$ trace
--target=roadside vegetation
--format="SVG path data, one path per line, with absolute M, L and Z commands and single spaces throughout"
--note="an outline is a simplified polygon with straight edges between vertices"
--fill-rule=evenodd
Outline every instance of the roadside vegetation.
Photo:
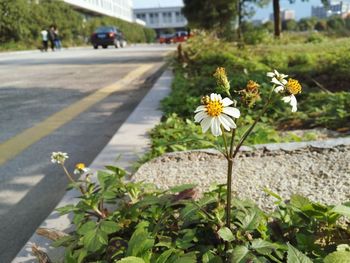
M 202 97 L 215 87 L 216 83 L 212 77 L 217 67 L 222 66 L 227 69 L 228 77 L 235 93 L 239 94 L 250 79 L 260 83 L 262 94 L 267 90 L 263 88 L 269 85 L 265 76 L 267 72 L 277 68 L 284 72 L 288 72 L 290 77 L 297 78 L 301 81 L 303 89 L 298 105 L 298 111 L 292 114 L 284 109 L 283 102 L 279 102 L 267 112 L 246 142 L 247 145 L 278 142 L 301 141 L 318 139 L 319 134 L 311 129 L 317 128 L 337 132 L 339 136 L 346 136 L 350 130 L 350 96 L 349 89 L 350 41 L 346 38 L 335 39 L 324 37 L 322 42 L 305 43 L 310 36 L 299 36 L 295 38 L 288 35 L 279 41 L 268 44 L 248 45 L 243 49 L 237 48 L 234 44 L 223 41 L 211 35 L 202 35 L 192 39 L 184 44 L 172 61 L 175 76 L 171 95 L 162 102 L 162 108 L 166 116 L 163 122 L 150 132 L 152 139 L 152 151 L 142 158 L 141 163 L 167 152 L 183 150 L 209 148 L 213 147 L 215 138 L 209 134 L 203 134 L 193 120 L 194 109 Z M 242 114 L 237 131 L 238 135 L 245 131 L 258 112 L 259 106 L 252 108 L 247 108 Z
M 171 93 L 162 103 L 163 121 L 151 131 L 152 149 L 141 161 L 146 161 L 167 152 L 204 148 L 216 148 L 227 161 L 226 184 L 212 186 L 208 192 L 198 195 L 194 185 L 183 185 L 168 189 L 158 189 L 152 184 L 131 181 L 127 172 L 117 167 L 107 166 L 106 170 L 97 172 L 96 178 L 92 179 L 93 174 L 81 163 L 76 165 L 74 173 L 79 179 L 67 170 L 65 164 L 68 154 L 60 152 L 52 152 L 51 161 L 61 166 L 70 181 L 70 187 L 80 192 L 79 202 L 57 209 L 62 214 L 71 214 L 75 229 L 68 234 L 40 228 L 40 233 L 54 241 L 54 246 L 65 248 L 65 262 L 134 263 L 251 263 L 312 263 L 348 262 L 350 255 L 350 203 L 326 205 L 315 202 L 296 194 L 285 200 L 278 194 L 267 189 L 261 190 L 275 199 L 275 207 L 271 211 L 261 209 L 253 200 L 243 200 L 233 194 L 232 188 L 234 163 L 241 146 L 261 143 L 297 141 L 318 139 L 319 135 L 312 129 L 319 128 L 333 132 L 340 136 L 348 136 L 350 129 L 350 96 L 349 89 L 350 41 L 346 38 L 338 38 L 337 32 L 291 32 L 281 35 L 274 28 L 275 38 L 264 27 L 251 27 L 244 23 L 242 9 L 236 10 L 238 6 L 250 1 L 224 1 L 195 0 L 184 2 L 189 9 L 194 2 L 198 13 L 186 18 L 199 29 L 188 42 L 179 46 L 171 61 L 175 76 Z M 225 6 L 234 13 L 227 16 L 220 13 Z M 239 25 L 236 33 L 231 23 L 238 16 Z M 264 1 L 253 1 L 262 5 Z
M 129 43 L 154 42 L 156 34 L 153 30 L 134 23 L 130 23 L 116 18 L 106 17 L 97 17 L 86 20 L 83 15 L 74 10 L 70 5 L 58 0 L 41 0 L 39 5 L 36 1 L 20 0 L 0 0 L 0 51 L 12 50 L 35 49 L 41 47 L 41 37 L 40 33 L 43 29 L 47 29 L 52 25 L 56 25 L 59 31 L 63 46 L 75 46 L 87 44 L 92 33 L 97 26 L 104 25 L 116 25 L 123 33 Z

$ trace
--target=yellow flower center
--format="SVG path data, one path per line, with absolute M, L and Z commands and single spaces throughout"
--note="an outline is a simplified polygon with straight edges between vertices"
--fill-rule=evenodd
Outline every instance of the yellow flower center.
M 223 111 L 223 106 L 221 102 L 216 100 L 210 100 L 206 105 L 207 114 L 212 117 L 219 116 Z
M 76 169 L 81 170 L 83 170 L 85 168 L 85 164 L 83 163 L 80 163 L 76 164 Z
M 286 87 L 289 93 L 295 95 L 299 93 L 301 93 L 302 88 L 300 84 L 297 80 L 290 78 L 289 77 L 288 84 L 287 82 Z

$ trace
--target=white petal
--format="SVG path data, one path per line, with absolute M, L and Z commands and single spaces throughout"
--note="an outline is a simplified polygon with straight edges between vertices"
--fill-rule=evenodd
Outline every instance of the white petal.
M 282 86 L 277 86 L 274 90 L 274 92 L 278 93 L 283 91 L 284 89 L 284 87 Z
M 297 101 L 294 95 L 291 95 L 290 105 L 292 106 L 292 112 L 296 112 L 297 110 Z
M 283 79 L 287 77 L 288 77 L 288 75 L 282 74 L 280 74 L 280 78 Z M 287 81 L 286 80 L 286 82 L 287 82 Z
M 272 78 L 271 82 L 277 85 L 283 85 L 283 83 L 282 83 L 278 80 L 276 78 Z
M 200 106 L 198 106 L 194 112 L 195 113 L 196 113 L 200 111 L 205 111 L 206 109 L 206 107 L 202 105 Z
M 236 124 L 234 122 L 231 117 L 227 116 L 226 114 L 222 114 L 221 117 L 223 119 L 224 119 L 229 127 L 230 128 L 235 128 L 233 129 L 237 128 Z
M 225 97 L 227 98 L 225 98 L 221 101 L 223 106 L 225 107 L 230 105 L 234 103 L 233 102 L 230 98 Z
M 291 99 L 291 96 L 286 96 L 282 98 L 282 102 L 283 101 L 286 103 L 290 103 Z
M 211 131 L 214 136 L 220 136 L 222 133 L 220 126 L 220 122 L 218 117 L 214 117 L 211 124 Z
M 231 107 L 224 107 L 223 110 L 224 113 L 231 116 L 235 118 L 239 118 L 240 116 L 240 112 L 237 108 Z
M 224 115 L 222 114 L 218 116 L 218 118 L 221 124 L 224 128 L 225 130 L 230 131 L 230 123 L 223 117 Z
M 272 72 L 268 72 L 266 75 L 271 78 L 275 77 L 275 74 Z
M 218 94 L 214 93 L 211 93 L 210 98 L 210 100 L 215 101 L 213 100 L 218 100 Z
M 207 117 L 208 117 L 207 113 L 202 111 L 200 112 L 199 112 L 194 116 L 195 122 L 201 122 L 201 120 Z
M 287 80 L 283 79 L 282 78 L 280 82 L 284 85 L 285 85 L 289 82 Z
M 201 123 L 200 123 L 202 128 L 202 132 L 204 133 L 208 130 L 211 125 L 212 121 L 212 117 L 208 117 L 208 118 L 203 119 Z
M 279 76 L 279 72 L 275 69 L 274 70 L 274 74 L 277 76 Z

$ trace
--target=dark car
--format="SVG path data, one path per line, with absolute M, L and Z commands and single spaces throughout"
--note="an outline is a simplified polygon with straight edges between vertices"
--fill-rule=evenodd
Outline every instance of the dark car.
M 123 33 L 117 28 L 113 26 L 103 26 L 98 28 L 97 28 L 91 37 L 91 42 L 94 48 L 96 49 L 100 46 L 104 47 L 102 48 L 106 48 L 110 45 L 112 45 L 117 48 L 126 46 L 127 42 L 123 35 Z
M 174 36 L 174 34 L 163 34 L 161 35 L 160 35 L 158 40 L 160 44 L 167 43 L 172 43 L 172 39 Z

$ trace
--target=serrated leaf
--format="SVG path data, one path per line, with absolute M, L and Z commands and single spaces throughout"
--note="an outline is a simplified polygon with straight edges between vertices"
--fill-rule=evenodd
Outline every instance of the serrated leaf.
M 77 231 L 78 234 L 83 235 L 90 231 L 95 229 L 96 227 L 96 223 L 93 221 L 89 221 L 85 223 L 78 228 Z
M 348 206 L 342 205 L 339 205 L 335 206 L 332 210 L 331 208 L 331 212 L 337 213 L 339 214 L 350 218 L 350 207 Z
M 324 263 L 346 263 L 350 262 L 350 252 L 348 251 L 337 251 L 327 255 L 324 259 Z
M 108 234 L 110 234 L 116 232 L 120 229 L 120 227 L 116 222 L 110 221 L 102 221 L 99 226 L 100 230 Z
M 290 203 L 293 206 L 301 210 L 305 207 L 309 205 L 311 205 L 311 203 L 309 199 L 303 196 L 294 194 L 294 195 L 291 196 Z
M 98 229 L 96 230 L 91 230 L 86 233 L 83 237 L 82 240 L 85 248 L 89 251 L 95 252 L 96 251 L 100 249 L 103 245 L 107 245 L 108 241 L 108 239 L 107 234 Z
M 288 263 L 312 263 L 311 259 L 309 258 L 297 249 L 291 245 L 289 243 L 288 245 L 287 262 Z
M 218 235 L 225 241 L 226 241 L 230 242 L 234 240 L 234 236 L 232 232 L 229 228 L 225 227 L 223 227 L 218 231 Z
M 249 252 L 248 248 L 244 246 L 236 246 L 233 250 L 232 254 L 231 263 L 240 263 L 244 262 L 242 260 L 246 257 Z
M 116 263 L 145 263 L 145 262 L 142 258 L 131 256 L 124 258 L 120 260 L 116 261 Z
M 266 255 L 271 253 L 275 247 L 276 246 L 272 243 L 261 239 L 254 239 L 251 243 L 251 248 L 255 250 L 259 253 L 265 255 Z

